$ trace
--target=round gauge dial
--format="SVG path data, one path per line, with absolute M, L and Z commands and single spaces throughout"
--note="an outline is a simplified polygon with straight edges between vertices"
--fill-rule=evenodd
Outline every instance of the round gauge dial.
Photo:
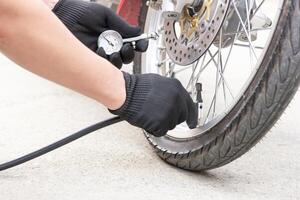
M 122 37 L 118 32 L 110 30 L 104 32 L 99 36 L 98 41 L 98 46 L 99 48 L 102 47 L 107 55 L 111 55 L 112 54 L 120 51 L 123 45 L 123 41 Z

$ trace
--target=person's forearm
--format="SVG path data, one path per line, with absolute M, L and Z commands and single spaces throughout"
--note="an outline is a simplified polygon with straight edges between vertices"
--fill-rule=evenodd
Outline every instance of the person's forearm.
M 28 70 L 45 78 L 53 81 L 99 101 L 109 108 L 116 109 L 122 105 L 126 97 L 125 85 L 122 73 L 107 61 L 95 54 L 78 41 L 52 13 L 42 1 L 30 0 L 25 1 L 21 0 L 8 1 L 6 0 L 0 0 L 0 51 L 17 63 Z

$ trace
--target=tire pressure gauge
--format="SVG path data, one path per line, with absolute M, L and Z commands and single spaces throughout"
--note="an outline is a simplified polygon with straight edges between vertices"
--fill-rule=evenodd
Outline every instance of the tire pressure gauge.
M 121 49 L 123 45 L 123 40 L 121 35 L 117 32 L 112 30 L 109 30 L 104 32 L 99 36 L 98 41 L 98 46 L 99 48 L 102 47 L 107 55 L 110 55 L 116 52 L 119 52 Z
M 117 32 L 112 30 L 108 30 L 106 31 L 105 31 L 99 36 L 98 41 L 98 46 L 99 48 L 103 48 L 106 54 L 109 55 L 120 51 L 124 43 L 132 43 L 132 44 L 135 48 L 135 42 L 139 41 L 140 40 L 157 39 L 158 38 L 158 34 L 156 33 L 145 34 L 145 33 L 141 35 L 136 37 L 123 39 L 121 35 Z

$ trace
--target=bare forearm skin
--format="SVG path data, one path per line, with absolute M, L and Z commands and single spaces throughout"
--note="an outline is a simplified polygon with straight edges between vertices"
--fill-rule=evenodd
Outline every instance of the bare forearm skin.
M 0 51 L 21 66 L 34 73 L 92 98 L 100 102 L 112 110 L 121 107 L 126 98 L 125 83 L 122 73 L 106 60 L 95 54 L 78 41 L 56 17 L 44 3 L 43 1 L 29 0 L 25 1 L 21 0 L 16 0 L 10 1 L 4 0 L 0 0 Z

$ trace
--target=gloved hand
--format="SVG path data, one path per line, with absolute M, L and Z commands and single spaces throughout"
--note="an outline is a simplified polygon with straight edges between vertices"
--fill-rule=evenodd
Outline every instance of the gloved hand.
M 111 113 L 118 115 L 123 119 L 135 126 L 142 128 L 151 134 L 158 137 L 163 136 L 170 130 L 174 129 L 179 124 L 185 121 L 191 129 L 196 128 L 198 120 L 198 110 L 197 106 L 193 101 L 188 93 L 177 79 L 170 78 L 166 78 L 156 74 L 131 75 L 127 73 L 123 72 L 126 85 L 126 92 L 127 96 L 124 105 L 119 109 L 114 111 L 110 110 Z
M 132 45 L 128 43 L 124 45 L 120 52 L 110 55 L 106 55 L 104 50 L 102 48 L 98 49 L 97 43 L 99 35 L 103 32 L 107 30 L 114 30 L 120 33 L 123 38 L 134 37 L 140 35 L 141 31 L 139 27 L 134 27 L 130 25 L 118 16 L 110 9 L 97 3 L 87 2 L 80 0 L 60 0 L 56 5 L 53 10 L 53 11 L 57 16 L 78 39 L 90 49 L 108 60 L 117 67 L 121 68 L 123 63 L 127 64 L 133 61 L 135 53 L 134 49 Z M 146 51 L 148 47 L 148 41 L 146 40 L 137 41 L 135 50 L 142 52 Z

